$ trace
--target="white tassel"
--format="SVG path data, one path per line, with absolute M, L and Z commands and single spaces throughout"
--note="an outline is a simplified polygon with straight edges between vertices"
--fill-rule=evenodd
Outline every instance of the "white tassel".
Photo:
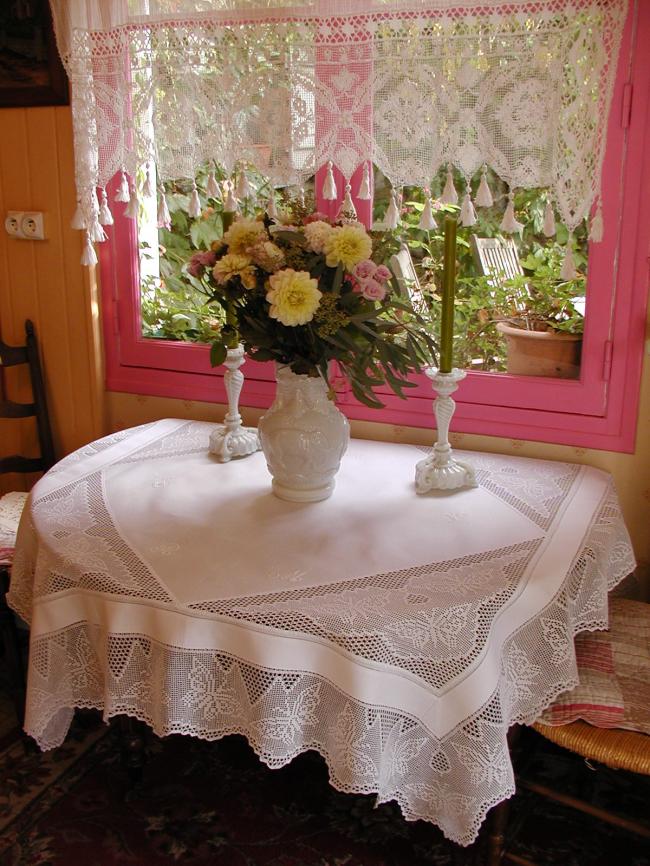
M 201 205 L 196 183 L 194 183 L 188 206 L 188 215 L 192 218 L 196 218 L 200 217 L 202 212 Z
M 114 224 L 114 220 L 108 204 L 108 197 L 105 188 L 102 188 L 102 194 L 101 205 L 100 205 L 98 218 L 101 225 L 106 226 Z
M 360 200 L 370 200 L 371 198 L 370 177 L 369 166 L 366 161 L 363 166 L 363 174 L 357 197 Z
M 160 228 L 165 228 L 169 230 L 171 226 L 171 217 L 164 192 L 161 192 L 160 195 L 157 212 L 157 226 Z
M 238 206 L 237 201 L 234 195 L 232 184 L 228 183 L 226 198 L 224 204 L 224 211 L 234 213 L 238 212 Z
M 454 185 L 453 176 L 451 166 L 449 166 L 447 170 L 447 176 L 445 185 L 440 200 L 443 204 L 449 204 L 456 205 L 458 202 L 458 194 Z
M 89 232 L 86 232 L 86 238 L 83 252 L 81 258 L 81 264 L 85 266 L 91 266 L 96 265 L 98 260 L 90 236 Z
M 570 233 L 567 242 L 565 254 L 562 265 L 560 275 L 562 280 L 566 281 L 575 279 L 576 273 L 573 250 L 573 237 Z
M 146 198 L 150 198 L 154 197 L 155 193 L 154 185 L 153 185 L 150 167 L 148 165 L 146 171 L 146 176 L 145 181 L 143 187 L 143 196 Z
M 82 230 L 87 228 L 86 220 L 84 216 L 80 201 L 78 199 L 77 206 L 75 212 L 71 221 L 71 228 L 78 230 Z
M 508 195 L 508 203 L 500 227 L 501 232 L 512 234 L 521 231 L 523 225 L 516 220 L 514 209 L 514 196 L 511 191 Z
M 122 170 L 122 175 L 119 187 L 115 196 L 115 201 L 120 202 L 128 203 L 130 200 L 130 193 L 128 180 L 126 174 L 124 170 Z
M 326 163 L 327 165 L 326 176 L 323 185 L 322 194 L 324 200 L 332 201 L 337 199 L 338 193 L 333 173 L 333 164 L 331 160 Z
M 236 195 L 241 201 L 253 197 L 254 192 L 243 169 L 240 173 L 236 191 Z
M 210 172 L 207 180 L 206 189 L 207 193 L 209 197 L 217 199 L 221 199 L 221 194 L 220 189 L 215 177 L 214 172 Z
M 339 221 L 346 223 L 357 222 L 357 212 L 351 197 L 351 187 L 349 183 L 345 185 L 345 192 L 343 201 L 338 211 L 336 218 Z
M 91 241 L 96 242 L 104 242 L 107 238 L 107 236 L 97 217 L 95 217 L 88 230 Z
M 391 192 L 391 200 L 384 218 L 384 222 L 387 229 L 396 229 L 400 223 L 400 214 L 397 205 L 395 192 Z
M 269 199 L 266 209 L 267 214 L 270 219 L 277 220 L 278 216 L 277 206 L 276 205 L 275 196 L 272 194 Z
M 477 221 L 476 211 L 472 202 L 469 188 L 463 199 L 459 221 L 461 226 L 468 227 L 475 225 Z
M 604 233 L 604 225 L 602 211 L 599 205 L 597 212 L 591 221 L 589 236 L 589 240 L 595 243 L 598 243 L 602 241 Z
M 134 187 L 131 191 L 131 195 L 128 203 L 124 211 L 125 216 L 131 219 L 137 219 L 138 215 L 139 207 L 139 202 L 137 192 Z
M 483 166 L 481 179 L 475 198 L 475 204 L 480 207 L 492 207 L 494 203 L 493 197 L 487 179 L 487 166 Z
M 420 218 L 418 226 L 419 229 L 429 231 L 433 230 L 437 228 L 437 224 L 433 215 L 431 195 L 427 195 L 425 202 L 425 206 Z
M 549 200 L 546 204 L 544 214 L 543 226 L 542 230 L 544 235 L 547 237 L 553 237 L 556 233 L 556 224 L 553 206 Z

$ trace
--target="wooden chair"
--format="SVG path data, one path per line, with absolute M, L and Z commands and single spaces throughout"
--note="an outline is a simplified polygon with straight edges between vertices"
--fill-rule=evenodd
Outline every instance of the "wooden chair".
M 477 267 L 484 276 L 491 276 L 497 279 L 508 279 L 524 274 L 520 263 L 517 248 L 513 240 L 498 237 L 492 238 L 481 238 L 471 235 L 470 239 L 474 258 Z
M 52 438 L 37 343 L 32 322 L 28 319 L 25 324 L 26 344 L 19 347 L 9 346 L 0 340 L 0 368 L 4 368 L 24 364 L 28 366 L 31 385 L 33 403 L 18 403 L 11 400 L 0 398 L 0 419 L 18 419 L 34 417 L 37 428 L 40 456 L 32 458 L 14 454 L 0 458 L 0 474 L 45 472 L 55 461 Z M 9 587 L 10 571 L 18 525 L 28 494 L 23 492 L 10 492 L 0 498 L 0 632 L 5 660 L 17 716 L 21 725 L 23 720 L 25 680 L 22 659 L 21 643 L 14 615 L 6 603 L 6 593 Z
M 648 726 L 647 709 L 648 684 L 650 680 L 650 656 L 648 652 L 650 632 L 650 605 L 619 598 L 610 601 L 610 630 L 582 638 L 594 641 L 591 658 L 601 667 L 607 660 L 608 680 L 616 682 L 620 686 L 626 724 L 633 724 L 646 730 Z M 650 735 L 639 731 L 612 727 L 597 727 L 580 719 L 559 725 L 536 722 L 531 727 L 545 739 L 578 755 L 591 762 L 610 768 L 650 776 Z M 518 786 L 650 840 L 650 821 L 641 822 L 603 808 L 545 784 L 525 773 L 517 778 Z M 508 804 L 499 804 L 492 817 L 492 848 L 488 866 L 496 866 L 500 863 L 513 863 L 519 866 L 537 866 L 531 861 L 503 850 Z M 581 686 L 567 694 L 567 704 L 573 701 L 581 705 L 591 695 L 590 702 L 606 702 L 589 685 L 590 670 L 585 657 L 579 667 Z M 612 665 L 607 656 L 607 642 L 611 633 L 612 647 L 624 635 L 624 641 L 612 657 L 618 660 Z
M 395 276 L 402 294 L 409 298 L 416 312 L 424 315 L 427 311 L 427 307 L 422 294 L 421 286 L 411 255 L 409 248 L 406 244 L 402 244 L 399 251 L 391 257 L 389 262 L 390 268 Z

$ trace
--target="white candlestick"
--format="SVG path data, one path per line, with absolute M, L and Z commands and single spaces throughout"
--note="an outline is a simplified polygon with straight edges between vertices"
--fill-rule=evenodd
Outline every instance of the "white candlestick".
M 227 371 L 224 375 L 224 381 L 228 398 L 228 411 L 224 419 L 224 425 L 213 431 L 210 437 L 209 451 L 216 456 L 220 462 L 228 462 L 231 458 L 246 456 L 260 449 L 257 429 L 242 427 L 242 419 L 238 409 L 239 399 L 245 378 L 239 369 L 244 362 L 244 348 L 240 343 L 236 348 L 228 349 L 225 364 Z

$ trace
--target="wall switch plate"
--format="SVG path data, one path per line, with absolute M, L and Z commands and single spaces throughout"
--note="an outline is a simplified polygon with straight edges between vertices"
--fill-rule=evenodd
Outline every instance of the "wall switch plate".
M 45 240 L 45 225 L 44 214 L 40 212 L 8 211 L 5 220 L 5 230 L 8 235 L 16 239 L 41 240 Z

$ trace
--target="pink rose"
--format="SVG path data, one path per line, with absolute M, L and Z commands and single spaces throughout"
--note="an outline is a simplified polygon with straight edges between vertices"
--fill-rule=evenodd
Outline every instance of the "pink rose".
M 362 285 L 362 296 L 368 300 L 375 301 L 382 301 L 386 295 L 386 289 L 384 285 L 382 285 L 373 279 L 369 279 Z
M 187 267 L 187 271 L 192 277 L 200 278 L 203 274 L 205 267 L 212 267 L 216 262 L 216 253 L 212 251 L 206 251 L 204 252 L 198 252 L 193 254 Z
M 391 278 L 392 274 L 390 270 L 384 265 L 379 265 L 373 275 L 373 278 L 382 282 L 384 282 Z
M 213 267 L 217 259 L 215 251 L 210 250 L 196 254 L 196 258 L 206 267 Z
M 361 293 L 363 288 L 362 284 L 353 277 L 349 275 L 345 279 L 346 283 L 351 287 L 352 291 L 357 293 Z
M 374 275 L 377 267 L 371 260 L 364 260 L 356 265 L 353 271 L 354 276 L 358 279 L 363 281 L 368 279 Z

